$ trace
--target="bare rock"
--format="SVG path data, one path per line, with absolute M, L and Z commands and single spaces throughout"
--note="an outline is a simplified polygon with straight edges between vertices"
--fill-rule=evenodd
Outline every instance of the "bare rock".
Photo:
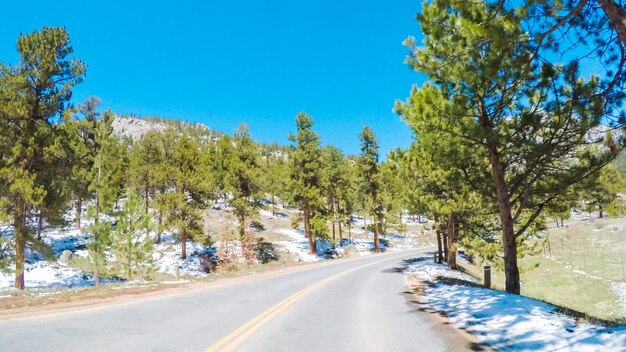
M 360 255 L 355 245 L 352 244 L 345 247 L 344 252 L 345 257 L 357 257 Z
M 61 254 L 58 260 L 59 263 L 63 265 L 65 265 L 69 264 L 69 263 L 73 257 L 73 252 L 69 250 L 64 250 Z

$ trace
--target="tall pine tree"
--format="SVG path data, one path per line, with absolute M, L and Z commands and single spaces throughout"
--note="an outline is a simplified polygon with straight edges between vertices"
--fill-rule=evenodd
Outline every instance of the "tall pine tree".
M 357 165 L 359 173 L 360 190 L 364 200 L 365 211 L 371 215 L 373 219 L 374 241 L 374 248 L 375 252 L 380 252 L 380 245 L 379 241 L 380 231 L 380 223 L 384 215 L 384 209 L 382 195 L 382 188 L 379 171 L 379 157 L 378 142 L 372 130 L 368 126 L 364 126 L 359 136 L 361 143 L 361 153 L 359 156 Z
M 298 128 L 296 135 L 290 134 L 289 139 L 295 144 L 290 157 L 292 168 L 292 177 L 294 189 L 295 199 L 299 205 L 302 212 L 304 225 L 305 234 L 309 243 L 309 254 L 317 254 L 317 239 L 322 238 L 326 235 L 328 231 L 325 219 L 325 211 L 321 180 L 321 153 L 319 147 L 320 143 L 318 134 L 312 130 L 313 123 L 313 119 L 305 113 L 297 113 L 296 124 Z
M 55 173 L 47 173 L 45 178 L 39 176 L 37 171 L 43 162 L 50 163 L 63 160 L 66 156 L 56 137 L 59 132 L 60 118 L 68 107 L 73 87 L 82 81 L 86 70 L 85 64 L 72 56 L 73 49 L 70 43 L 69 35 L 64 28 L 45 28 L 40 31 L 18 36 L 17 48 L 20 59 L 16 66 L 0 65 L 0 193 L 0 212 L 9 219 L 14 228 L 13 245 L 15 252 L 15 288 L 24 289 L 24 273 L 25 253 L 27 246 L 40 246 L 28 222 L 44 203 L 47 192 L 54 182 Z

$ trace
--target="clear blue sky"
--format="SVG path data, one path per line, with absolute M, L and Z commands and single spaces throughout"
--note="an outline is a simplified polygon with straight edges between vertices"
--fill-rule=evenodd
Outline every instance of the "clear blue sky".
M 76 56 L 89 65 L 85 82 L 74 90 L 74 101 L 79 102 L 91 94 L 103 98 L 103 106 L 119 113 L 132 113 L 144 116 L 172 117 L 204 123 L 213 128 L 229 133 L 241 122 L 247 122 L 255 139 L 287 144 L 286 134 L 295 130 L 295 114 L 304 110 L 313 117 L 323 142 L 336 145 L 347 153 L 358 153 L 357 135 L 363 125 L 371 125 L 380 140 L 382 155 L 392 148 L 409 146 L 412 132 L 392 110 L 394 100 L 408 97 L 412 83 L 421 83 L 423 79 L 403 62 L 407 50 L 400 44 L 405 37 L 419 34 L 419 26 L 414 18 L 421 1 L 301 1 L 293 0 L 271 1 L 64 1 L 12 1 L 4 4 L 0 19 L 0 61 L 16 63 L 15 43 L 18 35 L 46 26 L 65 26 L 70 33 Z

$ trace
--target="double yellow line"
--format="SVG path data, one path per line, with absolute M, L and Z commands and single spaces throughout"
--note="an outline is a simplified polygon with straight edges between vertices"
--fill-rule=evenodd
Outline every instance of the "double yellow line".
M 225 352 L 234 350 L 238 346 L 247 338 L 256 331 L 266 324 L 277 315 L 299 299 L 311 292 L 319 288 L 341 276 L 365 267 L 380 263 L 386 261 L 397 259 L 402 255 L 373 262 L 356 267 L 336 274 L 319 281 L 299 291 L 250 320 L 221 339 L 204 351 L 207 352 L 214 352 L 218 351 Z

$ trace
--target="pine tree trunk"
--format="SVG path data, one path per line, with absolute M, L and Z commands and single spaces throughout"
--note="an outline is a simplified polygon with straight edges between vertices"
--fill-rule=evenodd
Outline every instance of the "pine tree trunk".
M 374 237 L 374 249 L 376 253 L 380 253 L 379 235 L 378 224 L 378 220 L 377 215 L 375 212 L 373 216 Z
M 511 207 L 508 191 L 505 179 L 505 172 L 498 153 L 495 147 L 491 147 L 489 151 L 490 153 L 490 161 L 492 168 L 492 175 L 494 182 L 499 211 L 500 219 L 503 231 L 504 258 L 505 276 L 505 289 L 507 293 L 516 294 L 520 294 L 520 281 L 519 270 L 517 260 L 517 246 Z
M 132 278 L 132 233 L 128 233 L 128 239 L 127 246 L 128 244 L 127 252 L 128 258 L 127 262 L 128 268 L 127 270 L 128 280 L 131 280 Z
M 145 195 L 144 204 L 146 215 L 149 211 L 149 183 L 146 183 L 144 193 L 145 191 Z
M 342 228 L 340 220 L 338 223 L 339 245 L 341 247 L 343 247 L 343 243 Z
M 305 202 L 303 205 L 303 218 L 304 222 L 305 234 L 308 240 L 309 246 L 309 254 L 317 254 L 316 249 L 316 244 L 313 238 L 313 235 L 311 230 L 310 221 L 310 210 L 308 205 L 309 204 Z
M 441 229 L 442 238 L 443 242 L 443 250 L 444 252 L 443 261 L 447 263 L 448 261 L 448 257 L 449 253 L 448 250 L 449 246 L 448 243 L 448 239 L 447 228 L 445 229 Z M 438 226 L 440 227 L 443 225 L 439 224 Z
M 272 207 L 272 215 L 275 216 L 276 214 L 276 204 L 275 197 L 272 193 L 271 199 Z
M 241 214 L 239 214 L 238 218 L 239 224 L 238 228 L 239 234 L 239 238 L 241 243 L 243 244 L 245 239 L 245 215 Z
M 94 250 L 95 254 L 94 263 L 94 283 L 96 287 L 99 287 L 100 283 L 99 267 L 98 262 L 100 253 L 98 233 L 97 234 L 98 230 L 96 225 L 96 231 L 94 231 Z M 100 207 L 100 197 L 99 188 L 96 189 L 96 193 L 95 216 L 94 223 L 97 225 L 99 221 Z M 98 183 L 98 187 L 99 187 L 101 175 L 101 161 L 99 160 L 98 172 L 97 179 Z
M 157 236 L 156 243 L 161 243 L 162 239 L 162 231 L 163 214 L 161 210 L 159 210 L 158 227 L 158 232 Z
M 596 0 L 602 9 L 609 20 L 611 26 L 617 31 L 618 37 L 622 44 L 626 44 L 626 10 L 613 0 Z
M 443 242 L 441 230 L 438 226 L 436 229 L 437 244 L 437 248 L 438 254 L 437 263 L 442 264 L 443 260 Z M 435 219 L 437 219 L 437 216 L 435 216 Z
M 186 250 L 187 238 L 187 230 L 186 228 L 182 228 L 180 232 L 181 236 L 182 245 L 181 254 L 181 259 L 183 259 L 183 260 L 187 258 Z
M 447 234 L 448 232 L 448 247 L 449 245 L 448 254 L 448 267 L 454 270 L 458 269 L 457 258 L 456 238 L 455 217 L 453 213 L 449 215 Z
M 349 221 L 348 225 L 348 229 L 349 243 L 352 244 L 351 229 L 351 224 Z
M 96 254 L 96 258 L 94 258 L 95 263 L 94 264 L 94 281 L 95 287 L 99 287 L 100 285 L 100 279 L 98 263 L 97 264 L 98 258 L 97 260 L 98 254 Z
M 363 218 L 364 224 L 364 229 L 366 236 L 368 235 L 367 220 L 366 216 L 364 214 Z
M 28 229 L 26 223 L 25 206 L 21 204 L 17 205 L 18 213 L 15 219 L 14 228 L 14 237 L 16 254 L 15 255 L 15 265 L 16 265 L 14 286 L 17 289 L 23 290 L 25 288 L 24 279 L 25 254 L 26 240 L 28 233 Z
M 81 228 L 81 224 L 82 204 L 82 198 L 80 197 L 78 197 L 76 201 L 76 214 L 75 219 L 76 223 L 76 227 L 79 231 Z
M 334 249 L 336 242 L 335 224 L 334 217 L 332 221 L 331 219 L 332 233 L 332 245 Z
M 43 228 L 43 215 L 41 211 L 38 214 L 37 234 L 37 239 L 40 240 L 41 240 L 41 236 Z
M 603 213 L 603 209 L 602 205 L 599 205 L 599 218 L 603 218 L 604 214 Z

